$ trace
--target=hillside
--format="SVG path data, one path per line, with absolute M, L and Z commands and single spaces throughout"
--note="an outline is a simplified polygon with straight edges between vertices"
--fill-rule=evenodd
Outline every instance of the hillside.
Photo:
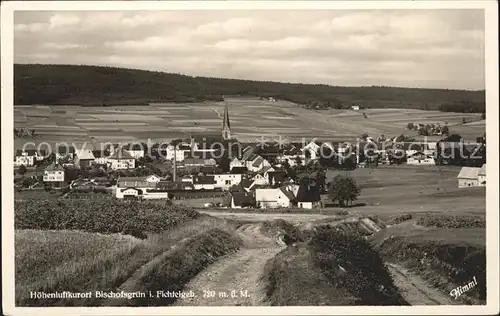
M 355 103 L 368 108 L 407 108 L 461 112 L 485 112 L 485 91 L 474 91 L 384 87 L 342 87 L 323 85 L 299 84 L 199 77 L 194 77 L 177 74 L 107 67 L 68 65 L 14 64 L 14 83 L 15 105 L 44 104 L 49 105 L 139 105 L 154 102 L 193 102 L 222 100 L 222 95 L 248 95 L 265 97 L 270 96 L 315 108 L 336 108 L 349 107 Z

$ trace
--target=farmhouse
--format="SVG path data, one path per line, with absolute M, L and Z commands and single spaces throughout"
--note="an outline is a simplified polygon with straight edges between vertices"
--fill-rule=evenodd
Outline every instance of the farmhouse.
M 457 177 L 458 181 L 458 187 L 461 188 L 473 187 L 484 186 L 486 185 L 486 168 L 484 164 L 481 168 L 475 167 L 462 167 L 461 171 Z M 480 181 L 481 178 L 481 183 Z
M 256 188 L 255 193 L 256 204 L 258 207 L 265 208 L 293 207 L 295 200 L 295 196 L 291 187 L 282 187 L 278 188 Z
M 295 166 L 299 162 L 304 162 L 306 157 L 305 156 L 304 152 L 303 152 L 299 149 L 295 147 L 290 148 L 292 149 L 284 150 L 283 153 L 276 158 L 277 161 L 283 163 L 286 161 L 291 166 Z
M 49 183 L 57 184 L 61 184 L 64 182 L 65 176 L 64 168 L 63 168 L 59 165 L 53 163 L 50 165 L 44 170 L 43 181 Z
M 113 153 L 108 159 L 111 169 L 116 170 L 130 169 L 134 169 L 135 167 L 135 159 L 126 151 L 122 148 Z
M 214 174 L 213 176 L 215 183 L 215 188 L 218 188 L 223 190 L 227 190 L 232 187 L 232 186 L 237 185 L 242 181 L 242 175 L 240 174 Z
M 94 150 L 93 149 L 92 154 L 94 157 L 95 158 L 94 163 L 100 165 L 107 165 L 109 161 L 108 160 L 109 155 L 110 157 L 110 153 L 109 151 L 99 150 Z
M 359 109 L 361 108 L 357 105 L 353 105 L 352 107 L 351 105 L 351 109 L 355 111 L 361 110 Z
M 422 152 L 415 152 L 407 157 L 407 164 L 412 165 L 435 165 L 435 160 L 433 156 L 427 155 Z
M 318 155 L 318 154 L 320 147 L 318 144 L 313 141 L 312 141 L 301 149 L 306 159 L 315 160 L 319 158 Z
M 201 176 L 193 176 L 193 186 L 195 190 L 214 190 L 216 185 L 216 182 L 213 175 L 205 175 Z
M 94 162 L 95 158 L 92 151 L 90 150 L 83 149 L 75 151 L 75 155 L 74 164 L 79 167 L 82 168 L 87 168 L 91 166 Z
M 36 150 L 30 151 L 32 150 L 28 150 L 24 151 L 18 150 L 16 154 L 14 165 L 15 163 L 15 166 L 19 166 L 23 165 L 26 167 L 34 166 L 36 159 L 37 155 Z

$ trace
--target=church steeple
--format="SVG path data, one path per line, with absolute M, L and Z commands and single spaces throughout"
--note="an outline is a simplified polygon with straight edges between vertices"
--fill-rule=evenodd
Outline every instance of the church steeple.
M 228 108 L 227 103 L 225 106 L 224 113 L 222 131 L 222 137 L 224 140 L 228 140 L 231 138 L 230 131 L 230 123 L 229 119 Z

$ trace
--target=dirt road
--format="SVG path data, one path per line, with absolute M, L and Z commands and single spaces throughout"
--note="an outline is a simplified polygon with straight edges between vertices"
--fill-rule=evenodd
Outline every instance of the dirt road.
M 406 301 L 412 305 L 456 305 L 461 303 L 455 300 L 450 296 L 448 296 L 440 290 L 430 287 L 419 277 L 413 274 L 398 264 L 388 263 L 387 266 L 393 278 L 395 284 L 399 289 Z
M 243 241 L 243 246 L 241 250 L 234 254 L 221 258 L 198 275 L 185 287 L 185 291 L 193 290 L 197 296 L 193 298 L 189 298 L 179 299 L 175 305 L 180 306 L 260 306 L 264 305 L 265 293 L 264 285 L 261 280 L 265 264 L 286 246 L 277 239 L 263 235 L 260 231 L 260 224 L 245 224 L 238 228 L 238 232 Z

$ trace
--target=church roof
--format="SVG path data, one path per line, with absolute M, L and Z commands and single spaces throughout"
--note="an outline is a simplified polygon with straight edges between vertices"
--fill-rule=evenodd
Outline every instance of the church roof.
M 230 123 L 229 119 L 228 108 L 227 103 L 224 109 L 223 125 L 222 128 L 223 130 L 228 129 L 230 129 Z

